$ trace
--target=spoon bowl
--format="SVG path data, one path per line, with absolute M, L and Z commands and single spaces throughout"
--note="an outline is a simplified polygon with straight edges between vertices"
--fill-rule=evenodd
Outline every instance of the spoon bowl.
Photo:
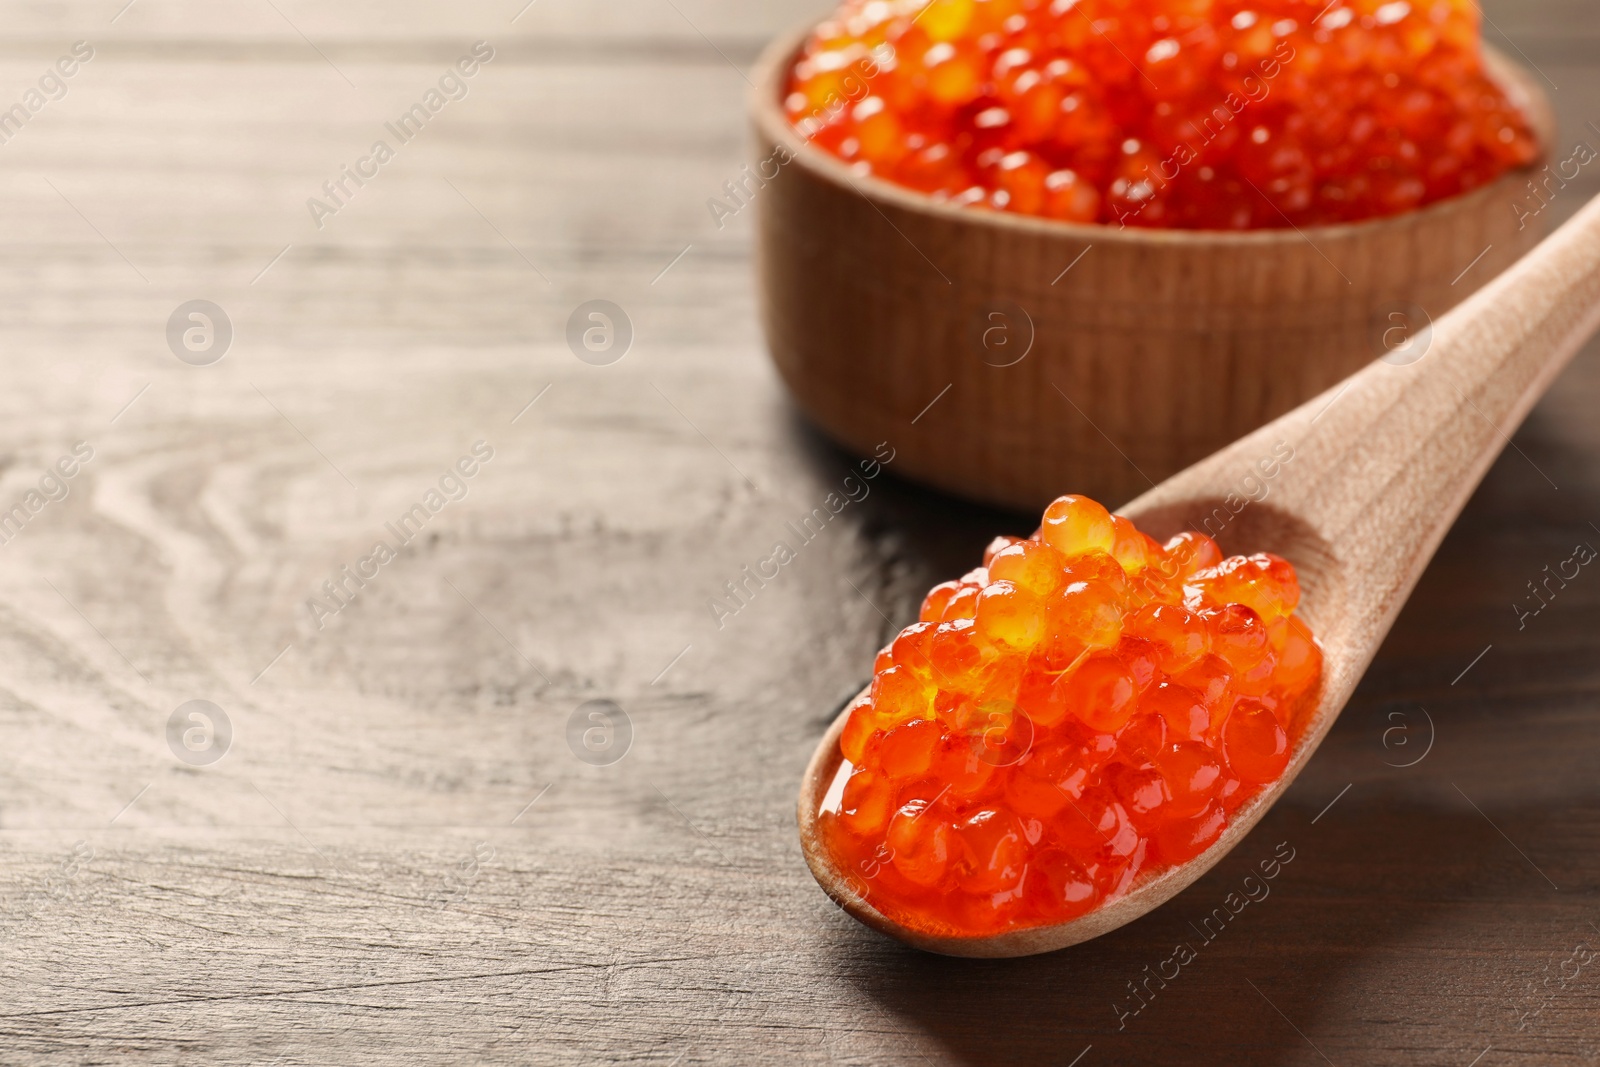
M 877 911 L 865 880 L 835 867 L 818 833 L 818 816 L 843 768 L 838 739 L 860 693 L 832 723 L 805 772 L 797 808 L 802 848 L 812 872 L 826 892 L 857 920 L 916 947 L 955 956 L 1008 957 L 1050 951 L 1091 939 L 1137 918 L 1175 896 L 1228 853 L 1289 787 L 1331 728 L 1443 537 L 1517 425 L 1600 322 L 1600 201 L 1594 201 L 1508 271 L 1415 338 L 1406 363 L 1374 362 L 1335 387 L 1146 492 L 1118 511 L 1158 540 L 1183 529 L 1204 529 L 1228 553 L 1275 552 L 1294 564 L 1302 589 L 1299 613 L 1317 636 L 1325 654 L 1320 689 L 1283 775 L 1236 811 L 1217 842 L 1188 862 L 1140 878 L 1125 895 L 1067 922 L 974 937 L 953 929 L 909 927 Z M 1280 456 L 1288 454 L 1256 500 L 1245 499 L 1238 488 L 1265 457 Z

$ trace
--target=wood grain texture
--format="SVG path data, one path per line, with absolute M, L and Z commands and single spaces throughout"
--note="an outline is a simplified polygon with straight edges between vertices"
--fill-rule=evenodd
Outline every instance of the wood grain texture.
M 272 5 L 139 0 L 133 7 L 73 1 L 8 9 L 0 100 L 17 99 L 75 39 L 94 41 L 97 57 L 0 152 L 0 508 L 10 508 L 79 439 L 96 457 L 0 551 L 0 1064 L 36 1064 L 809 1063 L 1072 1063 L 1251 1063 L 1338 1064 L 1429 1064 L 1590 1063 L 1600 1052 L 1600 974 L 1565 963 L 1598 921 L 1599 586 L 1587 571 L 1519 631 L 1510 604 L 1600 522 L 1600 364 L 1591 345 L 1533 413 L 1452 531 L 1345 713 L 1283 801 L 1227 859 L 1168 907 L 1093 944 L 1025 961 L 950 961 L 912 952 L 859 927 L 815 889 L 794 840 L 793 791 L 815 741 L 928 585 L 970 567 L 994 532 L 1031 530 L 1031 518 L 974 508 L 882 475 L 719 630 L 708 603 L 840 485 L 851 466 L 797 418 L 763 352 L 751 275 L 752 213 L 715 225 L 704 205 L 747 159 L 743 80 L 761 42 L 823 5 L 540 1 L 511 25 L 521 3 Z M 1600 118 L 1594 0 L 1488 8 L 1552 82 L 1565 145 Z M 320 231 L 304 204 L 478 38 L 496 45 L 496 60 Z M 304 603 L 481 438 L 496 456 L 354 604 L 316 629 Z M 1282 840 L 1297 857 L 1154 1001 L 1120 1025 L 1115 1006 Z M 622 304 L 637 327 L 633 351 L 610 368 L 580 363 L 563 340 L 568 315 L 594 297 Z M 178 363 L 163 334 L 173 308 L 196 297 L 221 303 L 237 328 L 233 349 L 211 368 Z M 197 697 L 223 705 L 236 728 L 228 755 L 206 769 L 179 762 L 164 737 L 171 712 Z M 633 720 L 633 748 L 611 767 L 580 763 L 565 739 L 572 710 L 590 698 L 613 698 Z M 1600 187 L 1589 168 L 1548 209 L 1559 220 Z M 895 439 L 946 432 L 934 410 Z

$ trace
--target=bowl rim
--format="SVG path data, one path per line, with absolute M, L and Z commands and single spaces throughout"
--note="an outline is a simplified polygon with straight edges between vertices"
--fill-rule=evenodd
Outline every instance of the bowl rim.
M 905 211 L 956 224 L 991 226 L 1033 236 L 1090 243 L 1185 247 L 1251 246 L 1324 241 L 1334 243 L 1365 238 L 1381 230 L 1470 208 L 1547 165 L 1557 132 L 1551 100 L 1529 71 L 1487 42 L 1479 41 L 1485 68 L 1529 121 L 1538 142 L 1538 153 L 1529 164 L 1508 170 L 1483 185 L 1414 210 L 1352 222 L 1246 230 L 1218 230 L 1117 226 L 1107 223 L 1081 223 L 1010 212 L 980 209 L 943 202 L 878 176 L 854 174 L 848 164 L 800 136 L 780 107 L 781 82 L 818 20 L 810 20 L 777 36 L 763 49 L 752 71 L 747 95 L 750 116 L 761 139 L 786 149 L 795 162 L 819 179 Z

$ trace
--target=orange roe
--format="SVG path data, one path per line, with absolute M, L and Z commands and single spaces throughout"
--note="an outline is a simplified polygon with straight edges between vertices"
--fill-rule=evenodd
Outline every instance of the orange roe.
M 950 202 L 1072 221 L 1186 229 L 1253 229 L 1347 222 L 1396 214 L 1465 192 L 1538 157 L 1536 138 L 1527 120 L 1483 70 L 1475 0 L 1056 0 L 848 0 L 811 34 L 790 73 L 784 107 L 800 134 L 857 168 Z
M 1137 878 L 1196 857 L 1217 840 L 1239 807 L 1281 776 L 1318 690 L 1323 656 L 1309 629 L 1293 614 L 1300 593 L 1293 566 L 1270 553 L 1224 559 L 1213 540 L 1198 533 L 1182 533 L 1163 546 L 1088 498 L 1067 495 L 1051 504 L 1033 538 L 996 538 L 985 555 L 985 566 L 930 591 L 919 618 L 878 655 L 870 692 L 852 708 L 840 740 L 844 762 L 819 813 L 818 831 L 837 869 L 881 912 L 911 927 L 944 934 L 981 935 L 1071 919 L 1127 892 Z

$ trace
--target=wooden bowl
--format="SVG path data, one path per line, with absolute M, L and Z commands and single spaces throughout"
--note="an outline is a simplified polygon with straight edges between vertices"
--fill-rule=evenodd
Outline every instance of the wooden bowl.
M 803 141 L 780 108 L 785 78 L 806 33 L 801 30 L 770 45 L 757 67 L 751 104 L 759 163 L 744 188 L 757 207 L 757 257 L 763 321 L 773 360 L 803 411 L 840 444 L 865 456 L 886 440 L 896 450 L 895 471 L 967 498 L 1033 511 L 1068 490 L 1119 504 L 1328 388 L 1438 317 L 1531 248 L 1541 229 L 1520 219 L 1512 204 L 1526 201 L 1527 170 L 1415 212 L 1362 223 L 1248 232 L 1158 230 L 1079 224 L 948 205 L 882 180 L 855 174 L 841 160 Z M 1489 70 L 1529 117 L 1547 153 L 1554 128 L 1548 100 L 1529 74 L 1486 47 Z

